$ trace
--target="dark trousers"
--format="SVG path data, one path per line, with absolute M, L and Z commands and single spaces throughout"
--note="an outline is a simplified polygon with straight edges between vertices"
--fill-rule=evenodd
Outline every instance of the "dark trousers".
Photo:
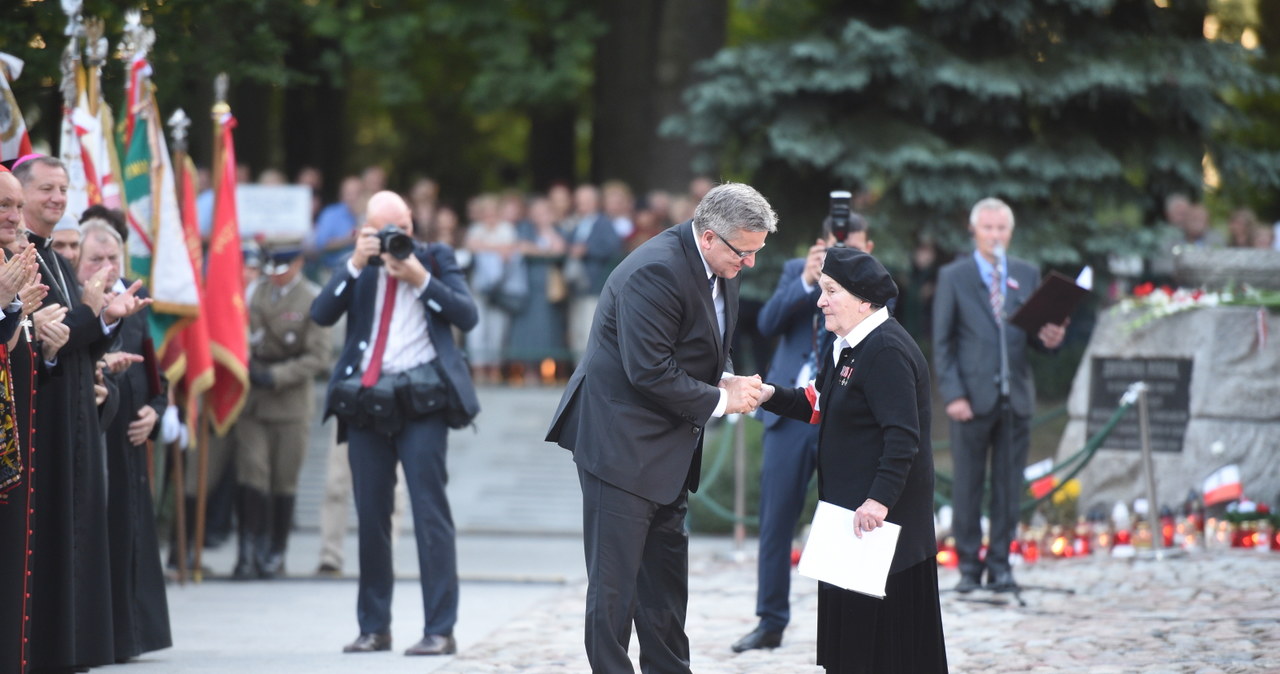
M 816 466 L 818 427 L 793 419 L 783 418 L 764 432 L 760 491 L 757 614 L 763 627 L 771 631 L 783 631 L 789 622 L 789 593 L 791 581 L 791 552 L 796 528 Z
M 950 422 L 950 428 L 954 475 L 953 490 L 953 525 L 961 574 L 980 577 L 985 564 L 978 558 L 982 541 L 981 522 L 983 491 L 989 457 L 991 490 L 989 516 L 990 520 L 989 541 L 985 566 L 992 574 L 1009 570 L 1009 549 L 1019 520 L 1024 480 L 1023 476 L 1029 445 L 1029 419 L 1012 413 L 1002 414 L 999 404 L 992 412 L 978 416 L 967 422 Z
M 593 672 L 616 674 L 634 671 L 627 654 L 633 620 L 640 646 L 640 669 L 646 673 L 689 673 L 690 647 L 684 628 L 688 595 L 688 537 L 684 524 L 687 511 L 687 490 L 671 504 L 657 504 L 614 486 L 579 468 L 579 476 L 583 495 L 585 556 L 589 582 L 586 601 L 585 648 Z
M 458 606 L 458 584 L 454 525 L 445 489 L 447 478 L 446 466 L 447 430 L 443 414 L 433 414 L 423 419 L 408 421 L 397 435 L 390 437 L 366 429 L 348 428 L 349 456 L 358 521 L 359 573 L 357 616 L 361 633 L 386 633 L 390 631 L 393 576 L 391 537 L 391 515 L 394 509 L 397 461 L 403 464 L 414 523 L 423 599 L 424 635 L 450 635 L 456 622 Z

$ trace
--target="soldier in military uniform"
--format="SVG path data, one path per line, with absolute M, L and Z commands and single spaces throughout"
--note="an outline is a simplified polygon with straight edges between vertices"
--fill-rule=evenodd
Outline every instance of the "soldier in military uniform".
M 330 347 L 329 330 L 314 323 L 309 316 L 310 305 L 320 290 L 300 273 L 304 262 L 300 245 L 275 246 L 262 267 L 263 277 L 249 295 L 250 333 L 250 390 L 244 410 L 234 429 L 237 444 L 236 465 L 238 482 L 239 552 L 233 576 L 240 579 L 271 578 L 283 573 L 283 561 L 293 514 L 298 477 L 305 454 L 315 402 L 313 387 L 316 377 L 327 370 Z

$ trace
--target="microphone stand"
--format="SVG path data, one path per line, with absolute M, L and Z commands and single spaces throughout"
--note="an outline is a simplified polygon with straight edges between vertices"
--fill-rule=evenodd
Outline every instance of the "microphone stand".
M 1000 363 L 997 381 L 1000 399 L 1001 425 L 1001 440 L 1006 450 L 1011 450 L 1013 441 L 1013 411 L 1011 405 L 1006 302 L 1006 289 L 1008 285 L 1006 255 L 1002 246 L 996 245 L 995 251 L 998 280 L 998 311 L 996 317 Z M 1075 589 L 1021 586 L 1015 582 L 1009 591 L 1020 606 L 1025 608 L 1026 604 L 1020 593 L 1024 590 L 1029 589 L 1075 594 Z M 1017 500 L 1020 493 L 1016 489 L 1009 497 Z M 1016 534 L 1016 520 L 1012 528 Z
M 998 306 L 996 316 L 999 356 L 999 371 L 997 377 L 1001 415 L 1000 426 L 1001 442 L 1006 451 L 1011 451 L 1013 439 L 1012 427 L 1013 415 L 1010 400 L 1010 382 L 1006 312 L 1007 265 L 1003 246 L 997 244 L 995 247 Z M 1019 605 L 1026 606 L 1015 583 L 1012 588 L 1012 592 Z M 1005 555 L 1008 555 L 1008 547 L 1017 529 L 1015 522 L 1010 541 L 1006 543 Z M 1009 494 L 1009 498 L 1017 499 L 1017 492 Z

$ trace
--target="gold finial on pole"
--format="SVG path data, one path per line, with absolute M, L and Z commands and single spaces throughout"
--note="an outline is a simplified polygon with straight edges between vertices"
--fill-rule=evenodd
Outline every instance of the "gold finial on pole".
M 213 114 L 217 116 L 225 115 L 231 111 L 226 99 L 229 86 L 229 78 L 226 72 L 221 72 L 215 78 L 215 103 L 213 107 Z

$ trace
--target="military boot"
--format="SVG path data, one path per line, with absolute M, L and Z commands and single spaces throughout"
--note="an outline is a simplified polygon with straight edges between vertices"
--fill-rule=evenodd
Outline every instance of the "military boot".
M 239 521 L 237 562 L 233 571 L 232 578 L 239 580 L 256 579 L 262 577 L 261 560 L 261 552 L 266 536 L 269 501 L 266 493 L 247 487 L 240 487 L 238 495 L 237 516 Z
M 272 578 L 285 575 L 284 558 L 294 513 L 295 495 L 281 495 L 277 494 L 272 496 L 272 508 L 270 534 L 270 539 L 267 547 L 259 552 L 265 552 L 262 559 L 261 568 L 263 578 Z

